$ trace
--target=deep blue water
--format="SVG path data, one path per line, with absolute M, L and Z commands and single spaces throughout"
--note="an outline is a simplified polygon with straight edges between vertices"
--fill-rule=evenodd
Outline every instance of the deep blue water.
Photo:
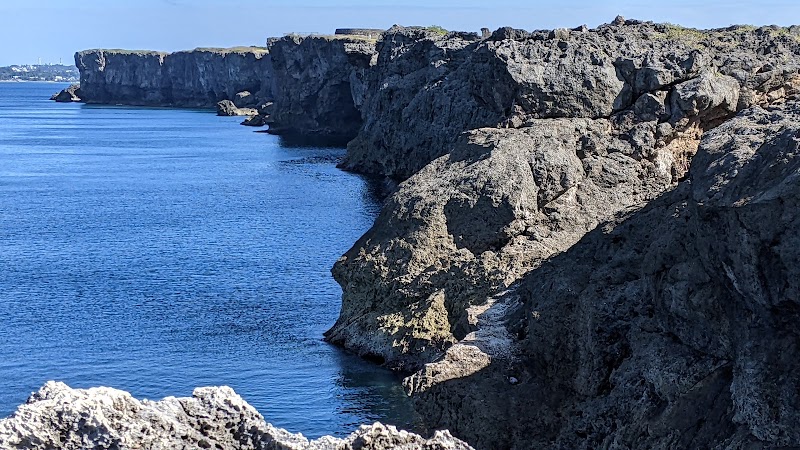
M 275 425 L 313 437 L 325 434 L 347 434 L 358 424 L 379 420 L 403 426 L 413 423 L 413 413 L 395 375 L 322 342 L 321 335 L 336 320 L 342 292 L 329 273 L 330 267 L 372 223 L 379 205 L 367 180 L 334 168 L 342 149 L 285 146 L 278 138 L 239 125 L 240 118 L 221 118 L 205 111 L 56 104 L 46 99 L 64 85 L 42 83 L 0 83 L 0 417 L 7 416 L 46 380 L 57 379 L 74 387 L 109 386 L 129 391 L 136 397 L 188 396 L 196 385 L 230 385 Z

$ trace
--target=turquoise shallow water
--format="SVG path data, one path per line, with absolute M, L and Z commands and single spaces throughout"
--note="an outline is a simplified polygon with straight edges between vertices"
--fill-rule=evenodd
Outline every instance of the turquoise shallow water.
M 321 335 L 336 320 L 341 293 L 328 269 L 372 223 L 379 206 L 370 181 L 334 168 L 343 149 L 283 145 L 279 138 L 238 125 L 239 118 L 221 118 L 205 111 L 94 106 L 48 102 L 47 97 L 64 86 L 44 83 L 0 83 L 0 416 L 7 416 L 46 380 L 57 379 L 74 387 L 113 386 L 146 398 L 190 395 L 194 386 L 229 385 L 278 426 L 313 437 L 351 432 L 355 425 L 376 420 L 411 427 L 417 422 L 395 375 L 322 342 Z

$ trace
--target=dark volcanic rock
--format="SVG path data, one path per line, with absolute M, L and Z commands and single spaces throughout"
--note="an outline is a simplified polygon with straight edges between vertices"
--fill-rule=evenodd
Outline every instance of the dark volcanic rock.
M 459 359 L 457 353 L 427 367 L 411 382 L 421 410 L 434 426 L 445 426 L 480 448 L 720 448 L 794 448 L 800 444 L 796 423 L 800 418 L 800 365 L 794 356 L 800 337 L 796 324 L 800 307 L 800 214 L 800 103 L 792 101 L 773 109 L 752 108 L 705 134 L 687 180 L 641 210 L 621 216 L 586 235 L 579 243 L 526 275 L 520 287 L 509 294 L 525 305 L 506 316 L 513 357 L 495 357 L 479 371 L 448 379 L 440 373 Z
M 267 125 L 267 117 L 260 114 L 256 114 L 244 120 L 241 124 L 247 126 L 259 127 Z
M 358 131 L 362 123 L 360 110 L 366 90 L 364 78 L 373 61 L 375 53 L 375 40 L 367 37 L 347 36 L 310 36 L 304 37 L 291 35 L 272 41 L 270 47 L 275 75 L 274 112 L 271 117 L 270 132 L 276 134 L 292 134 L 351 139 Z
M 199 49 L 168 54 L 157 52 L 113 50 L 88 50 L 76 53 L 75 60 L 81 74 L 81 86 L 82 100 L 88 103 L 197 107 L 212 107 L 221 100 L 233 100 L 238 92 L 249 91 L 256 97 L 254 102 L 272 99 L 272 69 L 268 52 L 261 48 L 249 47 L 228 49 Z
M 81 102 L 80 93 L 80 84 L 73 84 L 54 95 L 49 99 L 59 102 L 67 103 L 70 102 Z

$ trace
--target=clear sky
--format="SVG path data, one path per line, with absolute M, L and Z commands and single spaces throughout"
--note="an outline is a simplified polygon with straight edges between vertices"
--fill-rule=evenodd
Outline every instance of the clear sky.
M 393 24 L 412 25 L 440 25 L 448 29 L 477 31 L 482 27 L 512 26 L 529 30 L 586 25 L 591 27 L 609 22 L 618 14 L 631 18 L 675 23 L 698 28 L 715 28 L 737 23 L 789 25 L 800 22 L 800 0 L 675 0 L 653 1 L 615 0 L 559 0 L 537 1 L 507 0 L 284 0 L 0 0 L 0 66 L 25 63 L 71 61 L 74 51 L 91 48 L 120 48 L 170 51 L 208 46 L 264 45 L 267 37 L 293 32 L 314 32 L 329 33 L 338 27 L 387 28 Z

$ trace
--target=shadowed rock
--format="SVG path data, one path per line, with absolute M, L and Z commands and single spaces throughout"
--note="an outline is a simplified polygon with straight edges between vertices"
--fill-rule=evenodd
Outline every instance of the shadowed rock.
M 800 244 L 798 205 L 800 193 L 800 103 L 795 100 L 771 109 L 752 107 L 704 135 L 688 180 L 639 211 L 626 213 L 587 234 L 577 244 L 528 273 L 502 302 L 519 306 L 504 313 L 504 327 L 509 338 L 505 355 L 477 345 L 471 353 L 454 346 L 441 361 L 432 363 L 408 381 L 419 408 L 432 426 L 447 427 L 480 448 L 602 448 L 611 444 L 625 448 L 792 448 L 800 445 L 800 436 L 795 425 L 800 417 L 800 366 L 793 356 L 800 334 L 797 328 Z M 482 370 L 459 375 L 465 362 L 478 360 L 474 353 L 483 352 Z
M 54 95 L 49 99 L 54 101 L 63 103 L 74 102 L 81 102 L 80 93 L 80 84 L 73 84 Z
M 274 112 L 271 117 L 270 133 L 278 134 L 309 135 L 349 140 L 357 134 L 362 122 L 360 110 L 365 94 L 365 78 L 373 62 L 376 42 L 374 38 L 354 36 L 301 36 L 291 35 L 271 42 L 270 47 L 274 69 L 275 84 L 274 99 Z

